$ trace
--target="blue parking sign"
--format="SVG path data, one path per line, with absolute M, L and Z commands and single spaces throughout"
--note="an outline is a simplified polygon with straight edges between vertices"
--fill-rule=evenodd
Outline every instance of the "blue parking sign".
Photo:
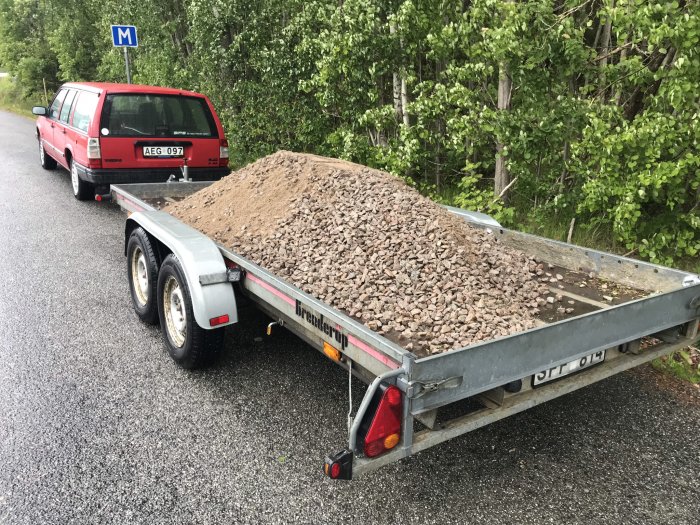
M 113 46 L 118 47 L 138 47 L 137 32 L 136 27 L 131 25 L 111 25 L 112 36 L 113 40 Z

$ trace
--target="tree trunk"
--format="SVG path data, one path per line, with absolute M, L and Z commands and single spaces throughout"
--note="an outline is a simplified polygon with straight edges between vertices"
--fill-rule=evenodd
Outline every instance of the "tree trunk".
M 560 182 L 562 189 L 568 175 L 568 167 L 570 155 L 570 143 L 567 138 L 564 143 L 562 155 L 562 169 L 560 177 Z M 572 98 L 576 96 L 576 78 L 574 73 L 569 79 L 568 84 L 569 92 Z
M 401 122 L 403 118 L 403 113 L 401 93 L 401 81 L 399 72 L 396 70 L 392 72 L 393 96 L 393 103 L 396 121 Z M 390 34 L 393 35 L 396 33 L 396 25 L 394 21 L 390 21 L 389 26 Z
M 406 82 L 403 75 L 400 82 L 401 100 L 401 104 L 403 123 L 407 128 L 410 124 L 409 114 L 407 109 L 408 105 L 408 96 Z
M 622 102 L 622 98 L 623 94 L 622 86 L 619 86 L 616 92 L 615 99 L 615 105 L 620 106 Z M 628 53 L 628 49 L 626 46 L 621 52 L 618 64 L 622 64 L 626 59 Z M 631 42 L 629 36 L 626 42 L 626 45 Z
M 395 117 L 398 123 L 402 120 L 403 110 L 402 106 L 401 93 L 401 81 L 398 72 L 392 72 L 393 96 L 393 102 Z
M 644 100 L 647 95 L 654 96 L 657 92 L 663 79 L 659 78 L 650 86 L 637 86 L 630 97 L 625 110 L 625 117 L 628 121 L 632 121 L 644 108 Z M 670 47 L 665 55 L 657 52 L 656 51 L 647 68 L 653 73 L 657 72 L 661 67 L 666 68 L 670 66 L 675 59 L 676 52 L 674 48 Z
M 603 27 L 602 36 L 602 43 L 599 55 L 602 57 L 599 62 L 598 96 L 601 101 L 605 101 L 607 90 L 605 85 L 606 79 L 606 69 L 608 61 L 608 53 L 610 48 L 612 31 L 612 15 L 607 13 L 605 23 Z M 614 8 L 614 0 L 611 4 L 611 8 Z
M 508 202 L 510 190 L 505 191 L 510 181 L 510 174 L 506 165 L 506 161 L 502 153 L 505 145 L 501 142 L 497 140 L 496 147 L 497 154 L 496 159 L 494 192 L 497 197 L 500 195 L 504 203 Z M 511 104 L 511 98 L 512 80 L 510 76 L 509 68 L 506 63 L 501 63 L 499 67 L 499 78 L 497 106 L 499 111 L 506 111 L 510 110 Z
M 408 100 L 407 88 L 404 74 L 399 70 L 392 73 L 393 87 L 393 100 L 395 113 L 397 122 L 403 122 L 404 126 L 409 126 L 409 115 L 407 110 Z M 397 30 L 396 23 L 392 20 L 389 24 L 390 34 L 394 35 Z M 403 51 L 403 44 L 400 40 L 399 45 L 401 50 Z
M 559 182 L 562 188 L 568 175 L 568 166 L 570 154 L 570 144 L 568 140 L 564 142 L 562 154 L 562 169 L 560 177 Z

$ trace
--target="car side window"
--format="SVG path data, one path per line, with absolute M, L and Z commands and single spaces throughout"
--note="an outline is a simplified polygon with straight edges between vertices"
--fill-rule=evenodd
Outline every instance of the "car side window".
M 67 89 L 61 89 L 56 96 L 53 101 L 50 107 L 49 114 L 49 118 L 56 119 L 59 117 L 59 113 L 63 102 L 67 94 Z
M 71 109 L 77 92 L 76 90 L 70 90 L 65 98 L 64 102 L 61 109 L 59 119 L 61 122 L 68 123 L 69 118 Z
M 75 108 L 73 115 L 72 126 L 86 133 L 96 109 L 99 96 L 95 93 L 81 91 L 75 103 L 74 101 Z

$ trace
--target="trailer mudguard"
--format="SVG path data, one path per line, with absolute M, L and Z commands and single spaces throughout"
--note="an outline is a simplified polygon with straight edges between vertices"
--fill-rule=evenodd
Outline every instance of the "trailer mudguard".
M 238 322 L 236 303 L 233 288 L 230 282 L 221 282 L 222 279 L 214 278 L 226 274 L 227 269 L 223 258 L 216 245 L 211 239 L 165 212 L 157 211 L 143 211 L 131 214 L 126 223 L 126 242 L 128 242 L 129 233 L 136 225 L 140 226 L 151 236 L 170 250 L 179 260 L 186 278 L 192 301 L 192 306 L 196 322 L 202 329 L 211 329 L 210 319 L 225 315 L 229 316 L 229 323 L 217 324 L 217 328 Z

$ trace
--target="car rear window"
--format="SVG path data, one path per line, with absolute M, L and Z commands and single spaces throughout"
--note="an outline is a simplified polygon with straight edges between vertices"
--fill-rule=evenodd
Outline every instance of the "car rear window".
M 217 129 L 208 106 L 203 98 L 171 95 L 137 94 L 113 94 L 106 97 L 100 125 L 102 135 L 122 137 L 145 137 L 196 138 L 217 137 Z

